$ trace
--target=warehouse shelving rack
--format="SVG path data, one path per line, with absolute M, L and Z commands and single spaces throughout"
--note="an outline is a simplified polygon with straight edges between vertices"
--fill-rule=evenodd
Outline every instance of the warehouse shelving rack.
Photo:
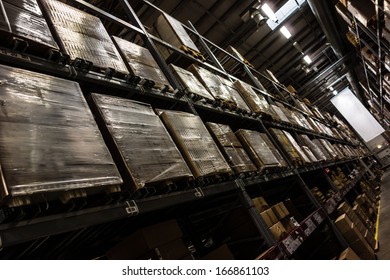
M 302 177 L 307 172 L 323 172 L 323 168 L 351 163 L 358 165 L 360 158 L 351 158 L 346 160 L 328 162 L 294 168 L 290 163 L 287 169 L 277 173 L 259 174 L 249 177 L 236 176 L 234 180 L 195 186 L 193 189 L 144 198 L 126 199 L 120 202 L 57 214 L 45 215 L 30 219 L 0 224 L 0 247 L 5 248 L 25 243 L 35 246 L 37 240 L 45 239 L 51 236 L 83 230 L 125 219 L 129 220 L 188 203 L 199 203 L 210 198 L 227 195 L 236 194 L 251 216 L 254 224 L 270 249 L 262 258 L 289 258 L 314 231 L 325 222 L 332 227 L 342 246 L 346 248 L 346 244 L 327 215 L 334 210 L 330 204 L 322 205 L 314 198 Z M 155 100 L 167 102 L 165 107 L 185 110 L 197 114 L 206 122 L 219 117 L 225 118 L 239 126 L 244 123 L 246 127 L 253 127 L 267 134 L 275 145 L 280 150 L 279 144 L 267 130 L 272 127 L 296 133 L 307 134 L 317 138 L 327 139 L 335 143 L 356 146 L 355 144 L 304 129 L 300 129 L 280 123 L 273 122 L 204 104 L 200 104 L 191 100 L 183 94 L 183 90 L 154 45 L 161 44 L 189 60 L 228 78 L 235 78 L 221 66 L 209 45 L 233 59 L 239 64 L 252 81 L 254 86 L 261 88 L 253 73 L 274 84 L 266 77 L 200 35 L 193 26 L 184 27 L 196 36 L 213 64 L 203 63 L 147 32 L 127 0 L 119 0 L 126 14 L 135 25 L 130 24 L 84 1 L 72 0 L 74 4 L 132 31 L 142 36 L 146 45 L 174 88 L 174 94 L 143 87 L 132 82 L 131 77 L 125 80 L 108 75 L 82 69 L 60 62 L 55 62 L 42 58 L 2 48 L 0 52 L 0 62 L 5 64 L 76 81 L 83 87 L 102 87 L 104 91 L 108 89 L 118 91 L 117 95 L 144 101 Z M 293 181 L 306 194 L 308 202 L 312 204 L 313 211 L 303 219 L 299 226 L 281 241 L 277 242 L 254 206 L 248 191 L 249 187 L 271 182 L 276 184 L 286 178 Z M 258 89 L 260 93 L 266 96 L 271 102 L 277 101 L 308 116 L 306 112 L 299 110 L 282 98 L 278 98 Z M 363 174 L 343 189 L 334 198 L 336 205 L 361 178 Z M 276 84 L 275 86 L 289 95 L 290 102 L 295 100 L 283 86 Z M 11 210 L 5 208 L 2 213 L 5 219 Z M 312 118 L 331 127 L 326 121 Z M 147 5 L 154 6 L 146 1 L 142 1 Z M 288 161 L 288 157 L 282 153 L 283 157 Z

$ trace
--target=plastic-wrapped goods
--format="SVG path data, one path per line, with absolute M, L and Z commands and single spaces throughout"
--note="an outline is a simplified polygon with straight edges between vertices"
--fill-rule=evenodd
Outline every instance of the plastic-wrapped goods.
M 314 132 L 315 131 L 317 133 L 321 133 L 321 131 L 319 127 L 318 126 L 317 122 L 313 119 L 309 117 L 308 116 L 307 120 L 312 128 Z
M 195 94 L 209 100 L 214 100 L 214 98 L 207 90 L 197 78 L 190 72 L 186 70 L 172 64 L 169 65 L 173 72 L 178 78 L 184 89 L 187 94 Z
M 185 48 L 189 48 L 199 53 L 198 49 L 184 28 L 181 23 L 172 17 L 165 13 L 163 13 L 155 20 L 154 27 L 158 34 L 161 39 L 175 47 L 181 49 Z
M 218 77 L 218 76 L 203 68 L 193 64 L 189 67 L 188 68 L 189 71 L 195 75 L 195 76 L 211 94 L 216 100 L 220 100 L 229 104 L 237 105 L 227 89 Z
M 325 120 L 324 116 L 322 114 L 317 107 L 313 106 L 312 107 L 312 111 L 313 111 L 315 116 L 319 119 L 321 120 Z
M 319 147 L 312 141 L 310 139 L 307 135 L 300 135 L 301 138 L 304 142 L 309 148 L 317 159 L 326 161 L 327 159 L 326 155 L 325 155 Z
M 292 124 L 297 125 L 296 121 L 295 120 L 291 115 L 291 111 L 285 107 L 282 103 L 278 102 L 275 102 L 276 106 L 282 111 L 284 116 L 288 119 L 288 122 Z
M 260 132 L 240 129 L 236 133 L 236 135 L 245 148 L 252 161 L 257 167 L 260 170 L 271 167 L 279 167 L 279 162 L 265 142 Z
M 193 174 L 196 178 L 206 176 L 226 173 L 230 173 L 231 170 L 207 129 L 203 123 L 199 116 L 184 112 L 165 110 L 158 110 L 159 115 L 182 154 L 191 170 Z
M 287 117 L 284 113 L 279 107 L 275 105 L 271 105 L 272 110 L 275 112 L 277 117 L 279 121 L 284 121 L 282 122 L 290 123 L 289 119 Z
M 248 112 L 250 112 L 251 111 L 247 104 L 241 96 L 237 89 L 234 86 L 233 82 L 232 82 L 229 80 L 218 76 L 218 77 L 229 92 L 229 93 L 236 104 L 237 104 L 238 108 L 242 109 Z
M 319 161 L 315 156 L 311 150 L 306 146 L 301 146 L 302 149 L 306 155 L 310 160 L 311 162 L 315 162 Z
M 92 98 L 99 114 L 112 139 L 114 146 L 115 152 L 120 155 L 120 162 L 117 166 L 125 166 L 122 168 L 123 178 L 130 178 L 132 185 L 135 189 L 139 189 L 147 185 L 151 185 L 155 183 L 182 178 L 193 177 L 184 160 L 169 134 L 160 119 L 155 113 L 150 105 L 116 97 L 107 96 L 96 94 L 92 94 Z
M 291 161 L 295 163 L 301 160 L 299 155 L 295 148 L 292 145 L 289 140 L 283 132 L 282 130 L 271 128 L 270 130 L 276 138 L 285 151 L 288 155 Z
M 339 159 L 341 159 L 345 157 L 344 153 L 340 149 L 337 144 L 333 144 L 333 146 L 331 143 L 331 147 L 332 146 L 334 151 Z
M 313 130 L 312 126 L 310 124 L 306 118 L 303 114 L 299 112 L 295 112 L 295 115 L 298 117 L 300 121 L 303 125 L 303 127 L 304 127 L 310 130 Z
M 321 142 L 325 148 L 328 152 L 333 158 L 334 159 L 338 157 L 337 154 L 334 149 L 332 145 L 328 140 L 324 139 L 320 139 Z
M 311 162 L 310 159 L 309 159 L 301 148 L 301 147 L 296 141 L 292 135 L 288 132 L 287 131 L 283 131 L 283 132 L 294 148 L 297 152 L 304 163 L 309 163 Z
M 306 124 L 302 122 L 300 117 L 296 111 L 290 110 L 290 114 L 291 118 L 295 119 L 293 120 L 293 124 L 294 123 L 299 126 L 305 128 L 306 128 Z
M 121 39 L 117 37 L 113 36 L 113 42 L 117 45 L 120 52 L 123 58 L 129 69 L 130 73 L 136 76 L 154 81 L 158 87 L 162 87 L 170 84 L 155 60 L 149 50 L 134 43 Z
M 2 1 L 2 5 L 0 13 L 2 14 L 0 17 L 0 29 L 9 32 L 13 35 L 29 41 L 29 43 L 36 43 L 51 48 L 58 49 L 58 46 L 54 39 L 38 5 L 37 0 L 26 0 L 22 1 Z
M 267 135 L 268 134 L 262 133 L 261 132 L 261 136 L 267 145 L 270 150 L 271 150 L 275 157 L 279 162 L 279 166 L 282 167 L 288 167 L 288 165 L 287 163 L 282 156 L 278 150 L 274 145 Z
M 326 160 L 333 160 L 333 156 L 329 153 L 327 148 L 325 148 L 325 147 L 321 141 L 319 140 L 321 139 L 313 139 L 312 142 L 319 148 L 326 158 Z
M 5 191 L 14 197 L 27 195 L 46 194 L 57 192 L 84 189 L 94 190 L 109 186 L 117 186 L 121 184 L 122 180 L 101 135 L 90 110 L 77 83 L 45 75 L 0 65 L 0 164 Z
M 240 142 L 234 133 L 228 125 L 214 123 L 210 123 L 210 122 L 205 124 L 209 129 L 214 138 L 221 148 L 222 151 L 231 167 L 237 174 L 245 172 L 251 172 L 257 170 L 256 166 L 253 164 L 245 150 Z
M 265 97 L 256 93 L 249 84 L 246 83 L 239 80 L 238 80 L 234 82 L 234 86 L 240 93 L 252 111 L 257 114 L 265 113 L 270 114 L 268 113 L 270 106 Z
M 105 69 L 111 68 L 123 73 L 128 73 L 127 69 L 120 55 L 99 18 L 58 1 L 54 0 L 40 0 L 60 41 L 58 42 L 61 46 L 64 52 L 68 54 L 73 59 L 80 58 L 92 62 L 94 66 Z
M 305 103 L 299 100 L 296 100 L 296 106 L 301 110 L 305 112 L 310 115 L 313 115 L 312 111 L 311 111 Z

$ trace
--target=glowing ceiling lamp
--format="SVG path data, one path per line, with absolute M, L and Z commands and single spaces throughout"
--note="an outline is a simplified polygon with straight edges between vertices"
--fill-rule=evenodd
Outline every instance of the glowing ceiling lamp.
M 284 26 L 282 27 L 281 27 L 280 31 L 286 38 L 287 39 L 291 38 L 292 35 L 291 34 L 288 29 Z
M 268 17 L 270 19 L 275 22 L 279 21 L 278 20 L 275 14 L 269 6 L 268 4 L 263 4 L 261 8 L 263 11 Z

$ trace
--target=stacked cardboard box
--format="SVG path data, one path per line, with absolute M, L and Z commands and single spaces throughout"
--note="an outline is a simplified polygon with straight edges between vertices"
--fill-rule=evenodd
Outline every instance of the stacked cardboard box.
M 128 236 L 116 245 L 109 249 L 106 253 L 107 258 L 111 260 L 149 259 L 158 259 L 173 260 L 186 259 L 190 254 L 187 247 L 182 239 L 183 234 L 179 226 L 175 220 L 169 220 L 164 222 L 146 227 L 139 230 Z
M 271 105 L 272 110 L 276 113 L 276 114 L 277 115 L 273 114 L 273 118 L 275 116 L 278 118 L 275 120 L 285 122 L 287 123 L 290 123 L 290 121 L 283 111 L 282 110 L 281 108 L 276 105 Z
M 288 165 L 287 163 L 282 156 L 279 151 L 274 145 L 268 136 L 264 133 L 262 133 L 261 136 L 263 140 L 264 140 L 268 147 L 272 152 L 275 157 L 279 162 L 279 166 L 282 167 L 288 167 Z
M 0 31 L 4 31 L 5 35 L 3 39 L 12 35 L 23 39 L 27 41 L 29 45 L 42 46 L 48 48 L 58 49 L 58 46 L 53 37 L 50 31 L 47 23 L 43 17 L 41 10 L 36 0 L 28 0 L 18 1 L 4 0 L 0 2 Z M 5 45 L 6 40 L 0 43 Z
M 199 116 L 184 112 L 165 110 L 158 110 L 159 115 L 164 123 L 191 170 L 195 178 L 219 174 L 231 173 L 231 170 L 207 129 L 203 123 Z
M 46 13 L 55 32 L 59 40 L 58 43 L 61 47 L 63 52 L 67 53 L 71 59 L 80 58 L 92 62 L 94 66 L 103 69 L 110 68 L 123 73 L 129 73 L 119 53 L 99 18 L 91 15 L 61 2 L 54 0 L 41 0 Z
M 226 79 L 219 76 L 218 77 L 221 81 L 221 83 L 225 86 L 229 93 L 232 98 L 239 109 L 243 110 L 249 113 L 251 113 L 251 111 L 247 104 L 242 97 L 237 89 L 235 88 L 234 83 L 227 79 Z
M 324 148 L 326 147 L 324 146 L 322 141 L 319 141 L 323 139 L 313 139 L 312 142 L 317 146 L 324 156 L 325 156 L 326 160 L 333 160 L 333 158 L 331 154 L 329 154 L 328 149 Z
M 279 162 L 265 142 L 260 132 L 240 129 L 236 133 L 236 135 L 242 144 L 245 148 L 252 161 L 257 167 L 260 171 L 261 170 L 271 167 L 275 167 L 279 166 Z
M 164 74 L 153 57 L 149 50 L 134 43 L 121 39 L 117 37 L 112 37 L 114 42 L 118 48 L 119 52 L 121 53 L 122 57 L 125 62 L 130 73 L 141 78 L 153 81 L 157 87 L 161 88 L 165 86 L 170 86 L 168 81 Z
M 1 198 L 9 194 L 13 196 L 28 196 L 42 194 L 49 196 L 52 192 L 65 192 L 69 193 L 75 190 L 86 189 L 90 190 L 101 189 L 106 186 L 121 186 L 122 180 L 101 135 L 81 90 L 77 83 L 33 72 L 5 66 L 0 66 L 0 75 L 1 85 L 0 90 L 2 109 L 0 113 L 0 158 L 1 170 L 5 185 Z
M 270 208 L 269 207 L 269 206 L 265 199 L 262 197 L 255 197 L 257 198 L 253 198 L 252 201 L 255 207 L 260 213 Z
M 285 135 L 284 131 L 272 128 L 270 130 L 276 138 L 285 151 L 288 155 L 291 161 L 296 164 L 301 161 L 301 159 L 298 153 L 295 148 L 290 142 L 286 135 Z
M 206 123 L 206 125 L 219 146 L 227 161 L 231 167 L 237 174 L 245 172 L 250 172 L 258 170 L 255 165 L 254 165 L 245 151 L 242 145 L 234 133 L 228 125 L 224 125 L 215 123 Z
M 283 131 L 283 132 L 291 144 L 297 152 L 299 156 L 304 164 L 307 163 L 311 163 L 311 161 L 302 149 L 300 145 L 298 144 L 294 138 L 289 132 L 285 131 Z
M 349 245 L 353 250 L 361 259 L 370 260 L 375 259 L 374 251 L 354 224 L 345 213 L 336 219 L 335 223 L 340 232 L 341 232 Z
M 92 94 L 92 100 L 97 110 L 96 111 L 102 121 L 101 125 L 107 132 L 113 153 L 117 155 L 117 160 L 118 166 L 121 166 L 122 176 L 129 179 L 128 182 L 132 182 L 132 187 L 139 189 L 147 185 L 169 180 L 192 177 L 191 173 L 179 151 L 163 124 L 150 105 L 133 101 L 126 99 L 101 95 L 97 94 Z
M 234 84 L 235 88 L 239 91 L 242 96 L 247 103 L 251 110 L 252 111 L 257 114 L 269 114 L 268 112 L 270 107 L 269 103 L 267 101 L 264 96 L 261 95 L 256 93 L 250 85 L 246 83 L 239 80 L 238 80 L 234 82 Z
M 346 6 L 347 8 L 351 13 L 357 19 L 364 25 L 367 27 L 372 24 L 376 17 L 375 4 L 371 1 L 370 1 L 348 0 Z

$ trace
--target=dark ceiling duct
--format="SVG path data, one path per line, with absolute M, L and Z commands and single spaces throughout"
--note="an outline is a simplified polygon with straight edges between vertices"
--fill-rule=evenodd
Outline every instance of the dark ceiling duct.
M 308 3 L 313 13 L 317 19 L 319 24 L 332 47 L 336 55 L 340 59 L 348 54 L 348 49 L 346 46 L 342 36 L 339 31 L 338 20 L 334 11 L 332 1 L 316 0 L 307 0 Z M 353 90 L 361 101 L 363 101 L 359 86 L 358 86 L 356 74 L 352 71 L 347 71 L 346 76 Z

